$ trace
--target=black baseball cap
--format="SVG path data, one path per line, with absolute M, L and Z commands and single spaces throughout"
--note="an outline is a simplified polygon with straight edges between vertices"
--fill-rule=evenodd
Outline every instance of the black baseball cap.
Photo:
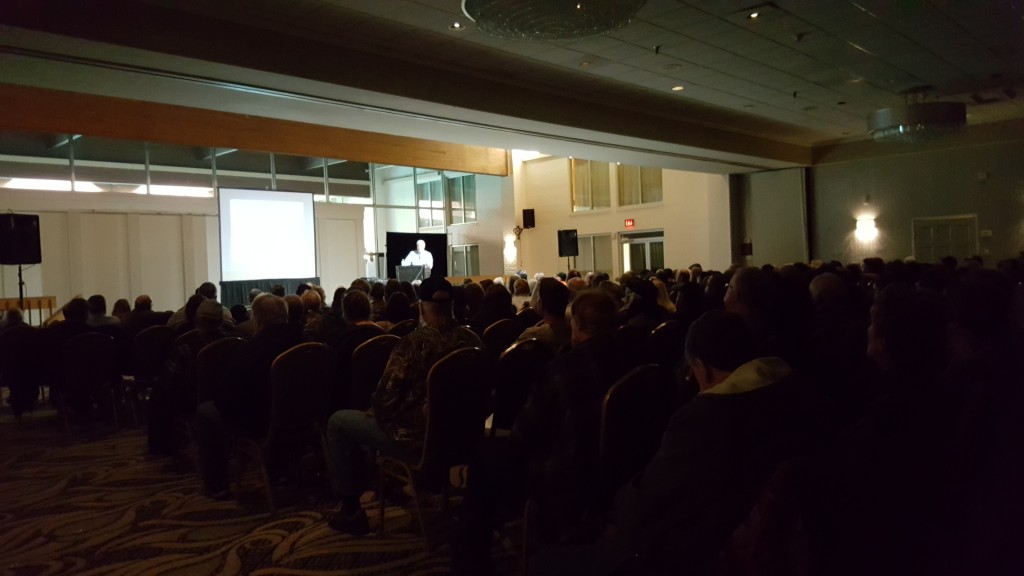
M 421 282 L 418 289 L 419 299 L 424 302 L 450 302 L 452 299 L 453 286 L 442 276 L 430 276 Z

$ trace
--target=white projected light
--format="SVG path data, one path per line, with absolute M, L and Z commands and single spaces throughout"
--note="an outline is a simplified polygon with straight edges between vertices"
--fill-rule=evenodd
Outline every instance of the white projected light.
M 219 189 L 222 280 L 226 281 L 268 279 L 310 278 L 316 276 L 315 233 L 312 195 L 306 193 L 234 189 Z

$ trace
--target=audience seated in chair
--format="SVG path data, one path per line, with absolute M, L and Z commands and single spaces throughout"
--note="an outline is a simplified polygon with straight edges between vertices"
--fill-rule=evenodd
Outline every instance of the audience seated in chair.
M 119 318 L 107 315 L 106 300 L 103 296 L 98 294 L 89 297 L 87 301 L 89 309 L 89 316 L 86 322 L 91 326 L 95 327 L 108 326 L 121 326 L 121 322 Z
M 224 328 L 222 306 L 214 300 L 204 300 L 199 306 L 196 313 L 196 329 L 177 338 L 174 342 L 162 376 L 149 397 L 148 442 L 149 451 L 156 454 L 173 455 L 184 439 L 174 437 L 174 419 L 176 415 L 194 415 L 198 396 L 196 366 L 196 356 L 205 346 L 230 335 Z
M 748 514 L 760 492 L 779 464 L 823 446 L 831 409 L 826 399 L 779 358 L 755 358 L 753 341 L 741 317 L 723 312 L 709 312 L 693 324 L 687 337 L 685 355 L 702 392 L 673 415 L 658 450 L 648 465 L 616 493 L 607 528 L 593 545 L 558 548 L 542 552 L 532 565 L 538 574 L 710 574 L 727 539 Z
M 194 295 L 202 296 L 204 299 L 217 300 L 217 286 L 210 282 L 204 282 L 195 290 Z M 173 328 L 187 321 L 185 308 L 184 306 L 173 313 L 168 319 L 166 323 Z M 229 326 L 234 326 L 234 321 L 228 309 L 224 309 L 223 313 L 225 324 Z
M 251 438 L 260 439 L 267 435 L 270 416 L 271 365 L 279 354 L 306 340 L 301 324 L 288 321 L 288 308 L 283 299 L 269 294 L 263 294 L 253 302 L 253 315 L 256 325 L 256 334 L 237 348 L 226 372 L 228 379 L 221 397 L 199 405 L 196 414 L 196 431 L 200 465 L 205 490 L 210 496 L 223 497 L 227 494 L 229 482 L 227 466 L 227 442 L 231 434 L 239 434 Z
M 349 396 L 352 370 L 352 354 L 361 344 L 374 337 L 385 334 L 385 330 L 371 320 L 371 301 L 365 292 L 354 290 L 346 293 L 342 300 L 342 306 L 345 323 L 333 340 L 326 342 L 337 351 L 338 365 L 338 386 L 332 386 L 332 396 L 329 401 L 333 410 L 352 407 Z
M 527 495 L 537 503 L 538 517 L 535 521 L 537 540 L 546 546 L 576 540 L 592 530 L 585 519 L 588 508 L 597 494 L 598 441 L 602 402 L 607 391 L 626 371 L 624 362 L 615 346 L 614 333 L 617 323 L 618 305 L 602 290 L 587 290 L 577 295 L 571 306 L 572 348 L 552 361 L 533 387 L 528 401 L 508 438 L 487 439 L 479 446 L 477 462 L 470 465 L 467 477 L 468 486 L 458 531 L 459 543 L 452 568 L 459 574 L 488 574 L 492 531 L 499 518 L 513 511 L 522 511 Z
M 152 308 L 153 304 L 150 296 L 143 294 L 135 298 L 135 307 L 122 322 L 122 328 L 129 340 L 134 338 L 138 333 L 147 328 L 154 325 L 167 324 L 172 312 L 154 312 Z
M 9 391 L 8 402 L 16 419 L 20 419 L 23 413 L 33 411 L 40 392 L 40 380 L 37 368 L 43 352 L 40 330 L 25 323 L 20 309 L 15 307 L 7 310 L 3 320 L 0 324 L 0 384 L 7 387 Z
M 373 414 L 356 410 L 339 410 L 330 417 L 327 427 L 327 454 L 333 490 L 341 499 L 340 509 L 328 523 L 337 531 L 362 535 L 369 531 L 368 519 L 360 503 L 360 497 L 366 487 L 364 445 L 386 456 L 411 457 L 418 453 L 422 445 L 425 426 L 426 379 L 430 367 L 449 352 L 466 347 L 481 347 L 481 341 L 459 327 L 452 316 L 451 285 L 442 276 L 430 276 L 419 285 L 420 310 L 423 326 L 406 336 L 393 351 L 373 399 Z
M 563 284 L 552 278 L 542 278 L 538 283 L 535 309 L 541 314 L 542 320 L 535 326 L 526 329 L 516 341 L 522 341 L 535 338 L 547 344 L 551 350 L 557 352 L 567 347 L 570 343 L 572 335 L 572 330 L 565 313 L 569 300 L 569 291 Z

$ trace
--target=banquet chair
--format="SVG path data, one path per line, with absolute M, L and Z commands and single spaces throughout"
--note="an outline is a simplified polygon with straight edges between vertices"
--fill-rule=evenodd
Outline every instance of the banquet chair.
M 619 327 L 615 334 L 616 347 L 630 368 L 635 367 L 643 363 L 648 351 L 647 344 L 650 333 L 641 327 L 629 324 L 624 324 Z
M 534 338 L 513 344 L 506 349 L 497 360 L 496 377 L 493 402 L 493 416 L 490 428 L 490 436 L 495 436 L 498 429 L 510 430 L 515 422 L 527 401 L 531 388 L 547 365 L 554 358 L 554 353 L 546 343 Z
M 356 348 L 352 354 L 351 363 L 351 373 L 347 395 L 347 408 L 359 410 L 366 410 L 370 408 L 372 401 L 372 396 L 385 369 L 393 349 L 402 340 L 398 336 L 387 334 L 372 337 Z
M 140 396 L 144 396 L 146 391 L 152 388 L 163 372 L 164 366 L 171 352 L 175 340 L 174 331 L 171 327 L 165 325 L 149 326 L 137 334 L 132 342 L 132 367 L 133 381 L 127 385 L 128 403 L 132 414 L 134 425 L 138 425 L 137 405 Z
M 330 411 L 351 407 L 352 376 L 354 368 L 353 360 L 354 352 L 364 343 L 374 338 L 387 334 L 385 330 L 376 324 L 355 325 L 338 339 L 334 346 L 338 360 L 337 378 L 331 387 L 331 394 L 329 400 Z
M 240 496 L 242 475 L 248 460 L 256 463 L 271 514 L 277 513 L 267 464 L 279 465 L 287 462 L 294 466 L 300 477 L 302 457 L 307 446 L 316 446 L 315 455 L 324 453 L 319 427 L 328 415 L 327 403 L 331 384 L 335 379 L 337 364 L 337 354 L 325 344 L 308 342 L 293 347 L 279 355 L 271 366 L 271 415 L 268 435 L 265 439 L 238 438 L 236 445 L 237 468 L 236 491 Z
M 482 340 L 485 350 L 489 351 L 495 358 L 501 355 L 508 347 L 512 345 L 523 331 L 521 324 L 514 319 L 506 318 L 494 322 L 485 329 L 483 333 Z
M 669 369 L 673 368 L 683 356 L 683 349 L 686 335 L 679 320 L 669 320 L 659 325 L 653 330 L 648 338 L 648 353 L 647 357 L 650 362 Z
M 418 325 L 418 320 L 414 319 L 407 319 L 394 324 L 387 333 L 397 336 L 401 338 L 415 330 Z
M 617 490 L 649 462 L 657 450 L 671 414 L 671 402 L 674 396 L 674 384 L 669 370 L 654 364 L 645 364 L 633 368 L 613 384 L 606 393 L 602 403 L 598 450 L 597 491 L 591 505 L 593 520 L 599 522 L 606 513 Z M 534 532 L 543 532 L 532 524 L 539 521 L 538 503 L 529 498 L 524 508 L 523 521 L 523 546 L 521 559 L 524 573 L 529 573 L 529 559 L 537 538 Z
M 234 352 L 238 346 L 244 342 L 243 338 L 235 337 L 229 337 L 220 339 L 209 344 L 202 348 L 196 357 L 196 369 L 197 405 L 207 401 L 215 400 L 225 379 L 225 371 Z
M 412 495 L 425 546 L 430 551 L 430 540 L 426 528 L 420 498 L 421 489 L 425 487 L 442 494 L 442 509 L 447 510 L 451 483 L 449 474 L 451 467 L 469 463 L 474 447 L 483 436 L 485 420 L 490 410 L 491 390 L 486 375 L 491 373 L 494 361 L 490 354 L 479 348 L 463 348 L 450 353 L 436 362 L 429 371 L 427 381 L 426 429 L 421 452 L 417 461 L 409 461 L 396 457 L 379 456 L 377 462 L 380 473 L 378 493 L 382 495 L 386 478 L 390 477 L 412 486 Z M 385 498 L 379 498 L 379 535 L 383 537 L 385 530 Z
M 528 328 L 533 327 L 543 319 L 537 311 L 532 308 L 525 308 L 516 314 L 515 319 L 520 325 L 524 331 Z
M 620 378 L 606 393 L 603 401 L 598 451 L 599 459 L 600 508 L 608 504 L 616 491 L 634 475 L 643 469 L 657 451 L 671 415 L 672 400 L 675 394 L 675 386 L 669 369 L 653 364 L 644 364 L 633 369 Z
M 221 385 L 226 380 L 226 369 L 235 350 L 244 340 L 238 337 L 227 337 L 212 342 L 203 347 L 196 356 L 195 362 L 196 392 L 197 390 L 196 406 L 204 402 L 214 400 L 222 390 Z M 187 444 L 184 448 L 183 453 L 192 459 L 197 476 L 202 484 L 202 477 L 199 465 L 197 445 L 195 439 L 193 426 L 194 419 L 194 415 L 179 415 L 175 420 L 176 433 L 187 439 Z
M 74 406 L 91 408 L 94 400 L 100 403 L 109 404 L 112 422 L 116 431 L 121 429 L 118 412 L 122 385 L 117 366 L 117 347 L 113 337 L 93 332 L 87 332 L 67 340 L 62 346 L 63 386 L 56 399 L 58 410 L 62 417 L 66 433 L 71 436 L 69 409 Z

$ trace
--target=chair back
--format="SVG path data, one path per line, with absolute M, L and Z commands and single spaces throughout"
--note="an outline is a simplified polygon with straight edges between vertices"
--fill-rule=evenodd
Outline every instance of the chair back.
M 531 389 L 543 370 L 554 357 L 554 353 L 546 343 L 534 338 L 512 344 L 497 360 L 496 377 L 493 404 L 492 432 L 497 429 L 511 429 L 527 401 Z
M 686 335 L 681 324 L 678 320 L 669 320 L 656 327 L 651 333 L 648 339 L 648 356 L 649 361 L 669 369 L 673 368 L 683 356 L 683 351 Z
M 427 375 L 427 419 L 423 450 L 419 467 L 427 478 L 436 482 L 446 478 L 451 466 L 469 463 L 474 447 L 483 435 L 485 422 L 490 410 L 491 389 L 488 376 L 493 373 L 494 359 L 490 354 L 479 348 L 463 348 L 450 353 L 436 362 Z
M 624 324 L 617 329 L 615 336 L 617 349 L 621 351 L 622 358 L 624 358 L 628 367 L 632 368 L 641 364 L 647 356 L 647 344 L 650 333 L 646 330 L 638 326 L 629 324 Z
M 532 308 L 525 308 L 517 313 L 515 320 L 520 323 L 521 329 L 525 331 L 526 329 L 534 326 L 542 320 L 541 316 L 537 311 Z
M 225 374 L 229 361 L 237 347 L 245 341 L 240 337 L 230 337 L 217 340 L 203 347 L 196 356 L 196 381 L 198 393 L 197 404 L 215 399 L 225 379 Z
M 356 348 L 352 354 L 351 363 L 351 374 L 347 402 L 349 408 L 360 410 L 367 410 L 371 405 L 372 397 L 383 374 L 392 351 L 401 340 L 397 335 L 383 334 L 369 339 Z
M 337 356 L 333 349 L 323 343 L 307 342 L 293 347 L 279 355 L 273 362 L 271 369 L 272 402 L 271 406 L 270 435 L 274 436 L 310 430 L 328 418 L 328 400 L 331 383 L 336 380 Z
M 83 394 L 87 394 L 105 385 L 114 383 L 119 378 L 116 359 L 117 347 L 113 337 L 95 332 L 88 332 L 70 338 L 63 344 L 62 355 L 64 370 L 65 389 L 68 396 L 73 397 Z
M 134 338 L 132 344 L 133 374 L 138 379 L 154 379 L 160 376 L 166 361 L 171 351 L 175 340 L 173 328 L 165 325 L 157 325 L 148 327 L 137 334 Z
M 523 330 L 519 322 L 514 319 L 508 318 L 496 321 L 485 329 L 482 338 L 485 349 L 491 353 L 496 357 L 503 353 L 506 349 L 514 343 Z
M 418 325 L 418 320 L 414 319 L 407 319 L 394 324 L 388 332 L 388 333 L 399 337 L 400 338 L 410 333 L 416 329 Z
M 600 479 L 601 498 L 607 503 L 616 490 L 646 465 L 657 451 L 671 414 L 672 401 L 674 397 L 674 384 L 669 369 L 653 364 L 645 364 L 632 369 L 623 376 L 608 390 L 603 401 L 599 445 Z

